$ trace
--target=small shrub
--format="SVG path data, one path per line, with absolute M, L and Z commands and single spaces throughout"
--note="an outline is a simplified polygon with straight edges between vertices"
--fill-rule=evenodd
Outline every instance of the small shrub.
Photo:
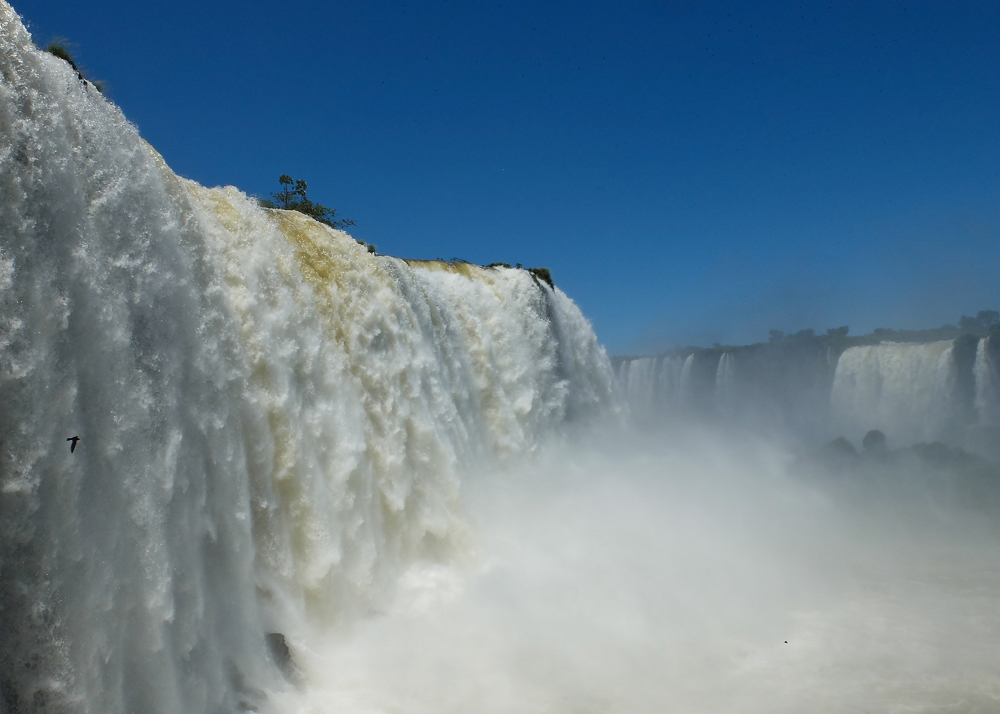
M 554 289 L 554 285 L 552 279 L 549 269 L 542 267 L 535 268 L 530 268 L 529 271 L 531 273 L 539 279 L 548 284 L 550 288 Z
M 104 90 L 103 82 L 87 79 L 72 57 L 69 51 L 65 40 L 59 39 L 53 39 L 44 50 L 54 56 L 67 62 L 77 74 L 80 80 L 93 86 L 102 94 Z
M 279 192 L 270 194 L 274 200 L 263 199 L 258 202 L 261 207 L 274 209 L 293 210 L 311 217 L 319 222 L 336 229 L 343 229 L 347 227 L 356 225 L 355 221 L 348 219 L 335 219 L 337 211 L 311 201 L 306 195 L 307 183 L 303 180 L 296 180 L 286 175 L 281 175 L 279 181 L 283 188 Z
M 75 70 L 79 71 L 71 55 L 65 45 L 59 44 L 56 42 L 51 42 L 46 48 L 46 52 L 47 52 L 69 63 L 73 68 Z

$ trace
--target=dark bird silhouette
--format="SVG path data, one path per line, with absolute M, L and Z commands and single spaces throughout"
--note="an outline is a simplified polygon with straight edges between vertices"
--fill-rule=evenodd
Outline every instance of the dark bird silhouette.
M 75 436 L 66 439 L 71 442 L 71 453 L 75 452 L 75 449 L 80 438 L 79 436 Z

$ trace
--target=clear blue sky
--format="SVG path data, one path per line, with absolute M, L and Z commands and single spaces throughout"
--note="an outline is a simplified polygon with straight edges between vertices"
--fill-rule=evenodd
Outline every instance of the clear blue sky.
M 1000 3 L 839 2 L 835 3 L 609 2 L 331 2 L 14 0 L 38 42 L 66 36 L 90 74 L 107 82 L 109 95 L 178 173 L 206 185 L 230 184 L 265 197 L 283 172 L 308 181 L 310 196 L 358 222 L 355 235 L 392 255 L 548 266 L 556 282 L 583 308 L 611 353 L 651 352 L 675 344 L 742 343 L 766 339 L 768 329 L 910 327 L 936 326 L 981 309 L 1000 309 Z

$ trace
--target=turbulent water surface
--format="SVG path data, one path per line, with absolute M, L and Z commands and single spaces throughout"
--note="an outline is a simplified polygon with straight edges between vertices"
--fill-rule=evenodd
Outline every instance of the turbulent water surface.
M 983 339 L 964 383 L 950 344 L 857 348 L 795 372 L 725 354 L 715 365 L 692 357 L 627 361 L 615 375 L 588 322 L 568 297 L 525 271 L 374 256 L 348 236 L 295 213 L 265 210 L 234 188 L 208 189 L 176 176 L 118 111 L 63 61 L 37 50 L 12 8 L 0 0 L 0 713 L 469 712 L 995 711 L 1000 702 L 995 616 L 1000 597 L 995 466 L 949 447 L 794 458 L 787 443 L 733 421 L 702 419 L 709 410 L 772 425 L 838 423 L 857 433 L 875 424 L 900 445 L 994 425 L 1000 417 L 995 351 Z M 697 420 L 661 422 L 666 403 Z M 621 418 L 629 412 L 648 427 L 641 436 Z M 748 379 L 769 369 L 786 380 Z

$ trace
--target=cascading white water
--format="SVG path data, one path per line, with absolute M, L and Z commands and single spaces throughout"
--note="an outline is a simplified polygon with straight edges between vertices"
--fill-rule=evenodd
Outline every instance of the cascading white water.
M 995 364 L 986 339 L 980 340 L 976 354 L 970 353 L 975 344 L 964 339 L 923 344 L 887 342 L 836 350 L 835 346 L 796 341 L 751 345 L 726 350 L 716 349 L 699 351 L 684 358 L 672 356 L 626 359 L 618 366 L 619 381 L 633 414 L 643 419 L 665 413 L 686 416 L 698 415 L 744 425 L 754 430 L 791 436 L 810 442 L 846 434 L 856 439 L 871 429 L 881 429 L 902 444 L 943 439 L 983 452 L 984 439 L 979 428 L 997 422 L 1000 399 Z
M 846 350 L 838 361 L 831 394 L 831 402 L 835 419 L 855 437 L 871 429 L 879 429 L 899 442 L 928 441 L 939 438 L 956 420 L 955 391 L 956 373 L 951 340 L 924 344 L 892 343 L 853 347 Z
M 639 358 L 621 362 L 619 369 L 618 378 L 623 387 L 624 396 L 632 409 L 637 411 L 652 412 L 656 403 L 656 393 L 655 388 L 657 377 L 659 360 L 655 358 Z
M 635 415 L 647 417 L 675 410 L 679 408 L 681 376 L 684 362 L 684 358 L 669 355 L 661 357 L 639 358 L 623 361 L 619 368 L 618 379 L 622 386 L 623 396 Z
M 206 189 L 175 176 L 118 112 L 56 59 L 37 51 L 10 8 L 0 4 L 0 714 L 154 712 L 299 714 L 597 712 L 993 711 L 1000 700 L 1000 658 L 990 624 L 1000 603 L 999 495 L 994 465 L 939 450 L 930 464 L 916 451 L 830 463 L 792 460 L 780 444 L 692 419 L 643 436 L 610 429 L 573 441 L 547 438 L 614 406 L 610 365 L 588 324 L 568 298 L 519 271 L 373 257 L 348 237 L 293 213 L 263 211 L 235 189 Z M 824 410 L 833 376 L 824 352 L 821 369 L 793 344 L 787 360 L 752 348 L 715 363 L 712 353 L 623 363 L 620 374 L 632 393 L 679 415 L 735 388 L 742 408 L 760 398 L 782 408 L 820 384 Z M 841 384 L 847 404 L 908 405 L 933 412 L 924 384 L 950 385 L 944 348 L 907 345 L 845 354 Z M 985 344 L 976 368 L 981 403 L 990 405 L 988 351 Z M 66 438 L 82 437 L 72 454 Z
M 734 402 L 737 379 L 736 372 L 736 361 L 734 356 L 729 352 L 725 352 L 720 357 L 716 373 L 715 388 L 715 397 L 718 404 L 724 409 Z
M 975 398 L 975 406 L 980 423 L 984 425 L 1000 425 L 1000 373 L 994 359 L 990 354 L 989 345 L 990 337 L 979 339 L 974 365 L 974 373 L 976 389 Z
M 694 397 L 693 382 L 693 377 L 692 373 L 694 361 L 694 354 L 690 354 L 685 359 L 682 366 L 679 380 L 678 397 L 681 402 L 686 404 L 691 402 Z
M 612 367 L 584 317 L 568 298 L 521 270 L 404 261 L 371 255 L 351 238 L 295 213 L 264 210 L 234 188 L 208 189 L 176 177 L 119 112 L 59 59 L 37 50 L 10 5 L 0 4 L 0 551 L 0 712 L 209 712 L 265 706 L 266 692 L 285 688 L 264 635 L 280 631 L 289 642 L 378 606 L 400 569 L 419 558 L 442 558 L 463 548 L 462 479 L 480 466 L 530 452 L 562 426 L 605 411 L 612 405 Z M 72 454 L 66 438 L 81 438 Z

